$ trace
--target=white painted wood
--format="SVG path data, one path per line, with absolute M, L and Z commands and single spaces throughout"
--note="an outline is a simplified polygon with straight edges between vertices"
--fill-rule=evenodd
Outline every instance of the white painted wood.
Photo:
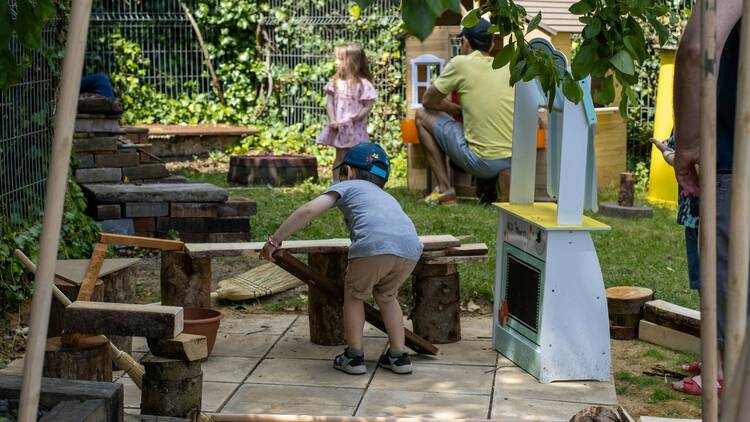
M 586 167 L 588 148 L 588 120 L 582 105 L 576 105 L 565 98 L 564 107 L 560 161 L 558 195 L 558 224 L 580 224 L 582 220 L 585 190 Z
M 674 350 L 697 354 L 701 354 L 701 339 L 692 335 L 688 334 L 666 327 L 660 326 L 645 320 L 641 320 L 639 326 L 639 339 L 665 347 Z
M 514 118 L 513 124 L 512 147 L 511 182 L 510 191 L 510 202 L 518 204 L 530 204 L 534 202 L 535 184 L 536 153 L 538 118 L 537 110 L 544 101 L 544 97 L 540 91 L 538 82 L 533 80 L 528 82 L 518 82 L 515 87 Z
M 439 68 L 438 75 L 434 75 L 436 78 L 443 70 L 445 61 L 437 56 L 430 54 L 423 54 L 411 60 L 411 66 L 412 84 L 411 88 L 412 92 L 412 100 L 411 109 L 422 108 L 421 102 L 421 98 L 418 97 L 419 88 L 429 88 L 432 82 L 432 66 L 436 64 Z M 419 75 L 418 68 L 421 66 L 426 66 L 426 80 L 422 81 L 418 79 Z

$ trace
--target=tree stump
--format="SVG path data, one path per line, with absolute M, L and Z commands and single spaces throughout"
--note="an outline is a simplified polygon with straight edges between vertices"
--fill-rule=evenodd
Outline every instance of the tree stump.
M 112 365 L 108 340 L 102 336 L 80 337 L 75 347 L 62 344 L 60 337 L 54 337 L 47 340 L 43 372 L 44 377 L 108 382 L 112 382 Z
M 183 251 L 163 251 L 161 255 L 161 304 L 167 306 L 176 306 L 202 308 L 210 308 L 211 270 L 211 257 L 193 258 Z
M 632 207 L 634 203 L 634 185 L 635 183 L 634 174 L 629 172 L 620 173 L 620 186 L 618 200 L 618 205 L 626 207 Z
M 131 266 L 112 273 L 101 278 L 104 283 L 104 294 L 103 301 L 114 303 L 136 303 L 136 290 L 134 278 L 135 268 Z M 132 337 L 128 336 L 114 336 L 107 336 L 111 342 L 119 349 L 129 354 L 132 352 Z M 91 299 L 93 302 L 97 299 Z
M 266 155 L 246 156 L 231 156 L 228 174 L 228 182 L 232 184 L 251 185 L 291 186 L 310 178 L 317 182 L 317 158 L 303 155 L 284 155 L 278 156 Z
M 64 314 L 65 306 L 56 299 L 53 298 L 50 310 L 50 314 L 47 338 L 57 337 L 61 335 L 63 331 Z M 80 287 L 67 281 L 55 278 L 54 282 L 56 287 L 69 299 L 72 301 L 76 300 Z M 104 297 L 105 290 L 103 281 L 98 280 L 95 286 L 94 292 L 90 301 L 105 301 Z
M 348 262 L 347 254 L 337 254 L 309 253 L 308 258 L 308 264 L 315 271 L 323 275 L 341 288 L 342 296 L 338 298 L 331 298 L 322 291 L 314 287 L 309 287 L 308 298 L 308 314 L 310 330 L 310 339 L 314 344 L 325 345 L 340 345 L 345 343 L 343 320 L 343 296 L 344 278 Z
M 200 361 L 190 362 L 153 356 L 149 354 L 141 361 L 145 369 L 141 394 L 141 415 L 167 416 L 188 419 L 192 421 L 198 420 L 201 408 L 202 388 L 202 370 Z
M 653 291 L 647 288 L 630 286 L 609 287 L 606 291 L 610 325 L 610 334 L 612 339 L 625 340 L 634 339 L 638 337 L 638 333 L 639 321 L 641 320 L 645 303 L 653 299 Z
M 461 339 L 460 316 L 460 300 L 459 277 L 455 264 L 439 265 L 429 265 L 419 264 L 415 270 L 412 284 L 414 301 L 414 305 L 411 316 L 415 333 L 430 342 L 440 344 L 457 342 Z

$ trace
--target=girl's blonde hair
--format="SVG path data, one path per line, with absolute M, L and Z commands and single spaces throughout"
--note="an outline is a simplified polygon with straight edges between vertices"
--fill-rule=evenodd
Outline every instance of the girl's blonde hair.
M 357 44 L 342 44 L 335 47 L 335 54 L 337 58 L 340 57 L 343 65 L 337 69 L 333 79 L 335 84 L 339 79 L 350 84 L 354 83 L 361 84 L 362 79 L 372 81 L 368 63 L 365 53 L 361 46 Z

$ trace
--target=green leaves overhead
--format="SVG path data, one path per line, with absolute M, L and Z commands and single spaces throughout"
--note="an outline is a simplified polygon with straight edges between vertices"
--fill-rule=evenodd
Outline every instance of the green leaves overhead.
M 456 12 L 460 11 L 460 7 L 459 0 L 402 0 L 401 5 L 402 18 L 407 31 L 422 41 L 427 38 L 434 28 L 436 19 L 446 11 L 449 10 Z M 370 3 L 372 0 L 360 0 L 356 2 L 363 8 L 363 3 Z
M 563 79 L 563 94 L 572 102 L 576 103 L 580 102 L 583 97 L 583 92 L 581 87 L 579 83 L 575 80 L 573 78 L 570 73 L 566 73 Z
M 632 58 L 629 53 L 625 50 L 621 50 L 616 53 L 610 60 L 614 67 L 621 72 L 627 75 L 634 75 L 634 63 Z
M 542 17 L 541 12 L 538 12 L 536 16 L 530 21 L 527 27 L 526 34 L 528 34 L 538 27 L 538 26 L 541 21 Z
M 493 68 L 496 69 L 502 68 L 508 64 L 512 58 L 515 51 L 514 46 L 514 42 L 511 41 L 500 50 L 495 56 L 493 62 Z

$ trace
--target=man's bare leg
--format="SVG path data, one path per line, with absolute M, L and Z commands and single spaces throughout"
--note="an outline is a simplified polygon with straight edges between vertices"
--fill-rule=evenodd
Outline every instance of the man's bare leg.
M 440 192 L 446 192 L 452 187 L 449 182 L 448 171 L 445 161 L 445 155 L 436 142 L 431 131 L 438 119 L 443 113 L 428 110 L 421 108 L 416 111 L 416 123 L 419 135 L 419 142 L 424 147 L 430 167 L 437 179 L 438 188 Z

